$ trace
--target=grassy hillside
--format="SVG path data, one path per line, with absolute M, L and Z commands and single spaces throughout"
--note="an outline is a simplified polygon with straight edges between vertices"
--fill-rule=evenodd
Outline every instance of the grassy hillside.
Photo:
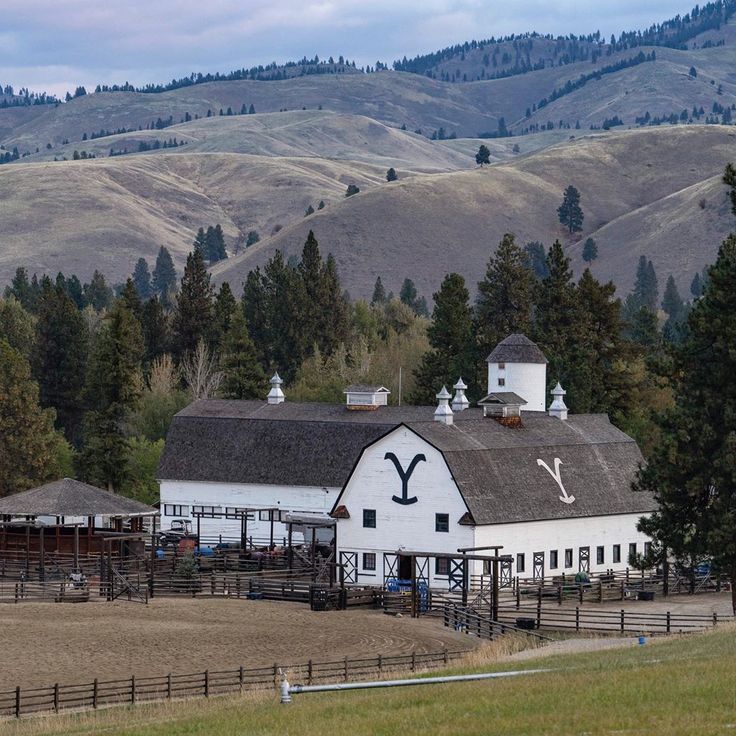
M 544 668 L 551 671 L 504 679 L 382 690 L 296 695 L 291 706 L 278 705 L 275 695 L 218 699 L 110 710 L 96 713 L 38 719 L 5 727 L 9 736 L 40 736 L 44 734 L 91 734 L 167 736 L 205 734 L 212 736 L 241 733 L 319 735 L 346 731 L 356 736 L 380 734 L 471 736 L 498 732 L 507 735 L 629 733 L 668 736 L 727 733 L 734 728 L 736 663 L 736 637 L 732 626 L 714 632 L 607 651 L 533 659 L 502 665 L 466 668 L 460 672 Z
M 483 274 L 488 257 L 506 231 L 514 232 L 521 243 L 537 239 L 549 245 L 555 237 L 563 238 L 577 273 L 582 271 L 579 241 L 590 235 L 599 239 L 600 258 L 592 268 L 598 277 L 615 280 L 624 294 L 631 286 L 638 257 L 643 253 L 653 260 L 662 283 L 671 272 L 685 291 L 695 271 L 712 261 L 723 234 L 734 226 L 726 204 L 726 190 L 718 181 L 726 162 L 734 157 L 736 130 L 728 126 L 680 126 L 600 134 L 570 141 L 490 167 L 459 172 L 421 176 L 372 189 L 298 222 L 215 269 L 216 278 L 239 286 L 250 268 L 263 264 L 277 247 L 288 255 L 299 253 L 309 229 L 313 229 L 324 250 L 335 254 L 344 284 L 353 296 L 369 296 L 376 277 L 381 276 L 387 288 L 397 292 L 404 277 L 413 277 L 420 291 L 429 297 L 448 271 L 459 271 L 473 286 Z M 573 184 L 580 190 L 585 218 L 583 234 L 570 241 L 558 223 L 556 210 L 566 185 Z M 686 257 L 672 259 L 673 239 L 677 241 L 675 248 Z M 705 209 L 698 203 L 705 197 Z

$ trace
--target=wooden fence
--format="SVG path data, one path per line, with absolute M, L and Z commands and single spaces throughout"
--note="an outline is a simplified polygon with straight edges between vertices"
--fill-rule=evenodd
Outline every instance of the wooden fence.
M 733 621 L 735 617 L 721 615 L 714 613 L 707 615 L 672 613 L 668 611 L 660 613 L 645 613 L 622 609 L 617 611 L 607 610 L 585 609 L 577 606 L 573 609 L 561 608 L 545 608 L 538 606 L 506 607 L 499 609 L 498 621 L 506 623 L 519 625 L 521 621 L 528 622 L 537 629 L 612 632 L 638 634 L 665 634 L 687 632 L 707 629 L 720 623 Z
M 280 679 L 280 671 L 288 672 L 290 681 L 311 684 L 319 682 L 347 682 L 378 677 L 390 672 L 438 668 L 465 655 L 467 651 L 445 651 L 439 652 L 353 658 L 346 658 L 327 661 L 313 661 L 297 664 L 283 664 L 227 670 L 207 670 L 203 672 L 186 674 L 169 674 L 157 677 L 135 677 L 112 680 L 95 680 L 82 684 L 71 685 L 55 684 L 49 687 L 21 688 L 0 692 L 0 716 L 18 718 L 24 715 L 73 709 L 88 709 L 117 704 L 128 704 L 191 697 L 205 697 L 274 687 Z
M 0 579 L 0 603 L 43 602 L 81 602 L 88 601 L 90 597 L 90 590 L 88 583 L 73 584 L 68 581 L 54 581 L 44 582 Z

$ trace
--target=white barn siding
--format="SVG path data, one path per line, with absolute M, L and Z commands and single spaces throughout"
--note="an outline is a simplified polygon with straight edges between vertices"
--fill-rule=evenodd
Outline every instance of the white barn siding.
M 351 518 L 338 521 L 337 544 L 339 553 L 357 553 L 359 583 L 383 585 L 384 577 L 384 552 L 393 553 L 402 548 L 408 551 L 450 553 L 473 544 L 473 527 L 457 524 L 467 510 L 441 453 L 407 427 L 400 427 L 366 448 L 338 503 L 348 509 Z M 392 496 L 402 496 L 402 482 L 393 462 L 384 456 L 394 452 L 405 472 L 418 454 L 423 454 L 427 460 L 418 462 L 408 482 L 408 497 L 417 497 L 417 503 L 405 505 L 394 502 Z M 363 509 L 376 510 L 376 528 L 363 528 Z M 449 514 L 449 532 L 439 532 L 435 530 L 436 514 Z M 376 554 L 376 570 L 365 570 L 364 553 Z M 433 565 L 430 572 L 432 584 L 441 585 L 447 576 L 436 579 Z
M 488 363 L 488 392 L 513 392 L 525 399 L 526 405 L 521 408 L 523 412 L 544 412 L 546 408 L 546 363 L 506 363 L 502 370 L 497 362 Z M 498 380 L 503 378 L 503 384 Z
M 544 575 L 576 574 L 579 570 L 580 548 L 589 547 L 590 572 L 597 573 L 609 570 L 623 570 L 628 566 L 629 544 L 636 544 L 638 553 L 644 553 L 644 544 L 650 542 L 650 538 L 636 530 L 636 523 L 642 514 L 628 514 L 580 518 L 522 522 L 518 523 L 480 526 L 476 528 L 475 546 L 503 545 L 499 553 L 513 555 L 512 574 L 524 578 L 531 578 L 534 573 L 534 553 L 544 553 Z M 558 561 L 556 569 L 550 569 L 550 551 L 557 551 Z M 572 566 L 565 567 L 565 552 L 568 548 L 572 550 Z M 620 545 L 620 562 L 614 564 L 613 545 Z M 517 557 L 520 553 L 524 555 L 524 572 L 517 570 Z M 602 545 L 604 560 L 602 564 L 597 563 L 597 551 Z
M 192 515 L 193 506 L 213 506 L 224 513 L 227 508 L 279 508 L 286 512 L 329 514 L 340 488 L 286 486 L 161 480 L 160 484 L 161 528 L 168 529 L 173 518 L 188 518 L 192 520 L 193 531 L 196 532 L 196 521 Z M 216 543 L 221 535 L 224 541 L 240 541 L 241 525 L 239 519 L 200 519 L 200 531 L 203 543 Z M 269 542 L 270 524 L 266 513 L 263 520 L 256 511 L 253 519 L 248 519 L 247 534 L 256 545 L 263 545 Z M 286 524 L 274 523 L 275 543 L 280 545 L 287 533 Z

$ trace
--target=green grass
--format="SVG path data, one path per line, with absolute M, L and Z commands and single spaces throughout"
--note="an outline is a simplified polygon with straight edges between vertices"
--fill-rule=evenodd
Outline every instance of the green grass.
M 450 673 L 546 667 L 557 671 L 499 680 L 372 691 L 296 695 L 291 706 L 279 706 L 275 694 L 254 695 L 115 709 L 97 713 L 34 719 L 3 727 L 6 736 L 37 736 L 43 734 L 110 734 L 118 736 L 208 736 L 263 735 L 324 736 L 328 734 L 426 736 L 456 736 L 460 734 L 660 734 L 667 735 L 736 733 L 736 627 L 725 627 L 716 632 L 649 643 L 642 647 L 575 655 L 548 657 L 500 666 L 475 664 Z

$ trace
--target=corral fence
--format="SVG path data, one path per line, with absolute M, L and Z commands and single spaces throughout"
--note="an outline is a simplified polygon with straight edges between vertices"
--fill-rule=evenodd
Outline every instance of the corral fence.
M 494 620 L 488 616 L 484 616 L 466 607 L 451 603 L 447 603 L 443 609 L 443 622 L 444 626 L 453 630 L 487 640 L 493 640 L 499 636 L 512 633 L 525 635 L 539 641 L 550 641 L 549 637 L 543 636 L 536 631 L 528 628 L 524 628 Z
M 467 654 L 468 650 L 450 651 L 446 649 L 438 652 L 416 652 L 400 655 L 345 658 L 328 661 L 310 661 L 298 664 L 282 664 L 225 670 L 207 670 L 203 672 L 147 677 L 132 676 L 126 679 L 104 680 L 95 679 L 87 683 L 72 685 L 55 684 L 49 687 L 20 688 L 0 692 L 0 717 L 12 717 L 73 709 L 92 709 L 104 706 L 168 700 L 176 698 L 204 697 L 273 688 L 278 685 L 282 672 L 287 672 L 291 681 L 309 685 L 319 682 L 349 682 L 380 677 L 387 673 L 404 671 L 409 672 L 443 667 Z
M 577 606 L 573 609 L 561 608 L 545 608 L 539 604 L 535 606 L 503 607 L 499 609 L 498 621 L 512 625 L 537 629 L 640 634 L 660 634 L 683 633 L 708 629 L 722 623 L 735 621 L 733 616 L 715 613 L 709 614 L 687 614 L 670 612 L 650 613 L 622 609 L 613 610 L 585 609 Z

